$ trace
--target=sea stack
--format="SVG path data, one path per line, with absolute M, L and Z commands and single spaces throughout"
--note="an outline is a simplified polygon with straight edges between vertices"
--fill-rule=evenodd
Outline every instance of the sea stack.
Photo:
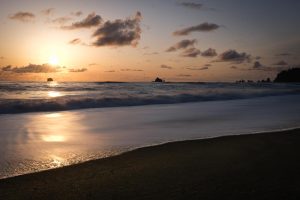
M 166 82 L 164 80 L 159 78 L 160 77 L 157 77 L 154 82 Z

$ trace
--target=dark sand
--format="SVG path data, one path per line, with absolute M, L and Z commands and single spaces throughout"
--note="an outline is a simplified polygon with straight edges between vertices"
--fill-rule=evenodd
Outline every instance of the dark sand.
M 206 199 L 237 199 L 241 200 L 250 199 L 300 199 L 300 129 L 290 131 L 249 135 L 223 137 L 212 139 L 177 142 L 151 147 L 143 148 L 114 157 L 92 161 L 72 166 L 6 179 L 0 180 L 0 199 Z

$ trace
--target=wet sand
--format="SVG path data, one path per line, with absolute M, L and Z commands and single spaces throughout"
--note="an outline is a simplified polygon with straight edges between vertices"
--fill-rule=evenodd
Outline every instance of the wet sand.
M 121 155 L 87 162 L 80 164 L 47 171 L 0 180 L 0 199 L 244 199 L 300 199 L 300 129 L 287 131 L 249 135 L 227 136 L 211 139 L 195 140 L 169 143 L 161 145 L 138 149 Z

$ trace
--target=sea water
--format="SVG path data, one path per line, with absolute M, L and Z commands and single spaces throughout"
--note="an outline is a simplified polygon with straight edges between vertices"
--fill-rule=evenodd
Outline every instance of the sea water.
M 0 82 L 0 178 L 9 177 L 54 168 L 118 154 L 135 148 L 172 141 L 207 138 L 229 135 L 261 132 L 295 128 L 300 126 L 300 84 L 273 84 L 269 83 L 253 84 L 207 83 L 168 83 L 164 84 L 150 83 L 30 83 Z

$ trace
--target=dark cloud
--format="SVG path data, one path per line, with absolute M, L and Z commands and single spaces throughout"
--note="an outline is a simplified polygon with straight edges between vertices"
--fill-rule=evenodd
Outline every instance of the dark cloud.
M 5 59 L 2 55 L 0 58 L 1 60 L 4 59 Z
M 87 71 L 87 69 L 86 68 L 83 68 L 79 69 L 69 69 L 69 73 L 70 72 L 78 73 Z
M 251 61 L 251 55 L 244 52 L 240 53 L 235 50 L 230 50 L 232 49 L 228 50 L 219 55 L 219 60 L 218 58 L 217 62 L 230 62 L 240 64 L 238 63 L 249 62 Z
M 236 66 L 232 66 L 229 68 L 234 69 L 238 69 L 238 67 Z
M 201 53 L 202 56 L 207 57 L 213 57 L 217 56 L 217 53 L 215 49 L 211 48 L 210 48 L 206 50 Z
M 81 39 L 80 38 L 76 38 L 68 42 L 69 44 L 76 45 L 81 43 Z
M 207 66 L 208 67 L 213 65 L 210 64 L 206 64 L 203 66 Z
M 190 70 L 199 71 L 203 70 L 207 70 L 210 68 L 208 66 L 204 66 L 202 67 L 187 67 L 184 69 Z
M 29 65 L 21 67 L 15 67 L 9 66 L 11 65 L 2 68 L 2 71 L 16 73 L 54 73 L 59 72 L 61 67 L 49 65 L 49 64 L 38 65 L 34 64 L 29 64 Z
M 127 68 L 125 69 L 121 69 L 121 71 L 128 71 L 137 72 L 141 72 L 145 70 L 137 69 L 131 69 Z
M 0 69 L 3 71 L 11 71 L 13 69 L 11 65 L 7 65 L 9 66 L 3 67 Z
M 185 49 L 189 47 L 194 47 L 194 44 L 198 41 L 195 39 L 191 40 L 185 39 L 187 40 L 183 40 L 177 43 L 166 50 L 166 52 L 171 52 L 175 51 L 179 49 Z
M 255 59 L 257 60 L 259 60 L 263 57 L 259 56 L 256 56 Z
M 33 13 L 27 12 L 18 12 L 14 14 L 8 17 L 13 20 L 17 20 L 23 22 L 31 22 L 35 19 L 35 15 Z
M 255 61 L 253 65 L 254 70 L 255 69 L 259 69 L 263 67 L 263 66 L 259 61 Z
M 89 28 L 97 26 L 101 24 L 102 23 L 102 19 L 101 16 L 94 14 L 96 13 L 93 13 L 89 14 L 86 18 L 79 22 L 76 22 L 69 26 L 62 26 L 63 29 L 73 30 L 74 29 Z
M 185 7 L 196 9 L 200 9 L 203 8 L 203 4 L 199 3 L 189 2 L 182 2 L 178 4 Z
M 278 62 L 273 64 L 274 65 L 278 65 L 285 66 L 289 64 L 283 60 L 279 61 Z
M 173 69 L 173 67 L 172 66 L 164 65 L 164 64 L 160 66 L 160 68 L 167 69 Z
M 131 18 L 128 18 L 124 20 L 119 19 L 114 21 L 107 21 L 99 28 L 94 32 L 93 36 L 96 37 L 96 41 L 92 44 L 95 46 L 122 46 L 129 45 L 136 46 L 141 37 L 141 33 L 140 22 L 142 17 L 140 12 L 137 12 L 135 16 Z
M 250 70 L 254 70 L 269 71 L 280 71 L 285 69 L 287 67 L 280 66 L 282 67 L 272 67 L 266 66 L 262 64 L 258 61 L 255 61 L 252 67 L 253 68 L 247 69 Z
M 53 8 L 49 8 L 41 11 L 44 15 L 50 15 L 54 13 L 55 9 Z
M 72 21 L 72 18 L 67 16 L 63 16 L 65 17 L 59 17 L 55 19 L 54 19 L 50 22 L 62 25 L 70 21 L 71 19 Z
M 188 49 L 187 49 L 184 51 L 183 52 L 181 55 L 181 56 L 186 57 L 196 57 L 201 54 L 200 50 L 196 48 L 190 48 Z
M 71 12 L 71 15 L 79 17 L 80 16 L 83 14 L 81 11 L 77 11 L 75 12 Z
M 192 32 L 210 32 L 215 30 L 219 28 L 220 26 L 216 24 L 212 23 L 208 23 L 207 22 L 200 24 L 196 26 L 193 26 L 189 27 L 173 32 L 173 35 L 177 36 L 181 36 L 190 34 Z
M 114 73 L 116 71 L 114 70 L 109 70 L 107 71 L 103 71 L 109 73 Z

